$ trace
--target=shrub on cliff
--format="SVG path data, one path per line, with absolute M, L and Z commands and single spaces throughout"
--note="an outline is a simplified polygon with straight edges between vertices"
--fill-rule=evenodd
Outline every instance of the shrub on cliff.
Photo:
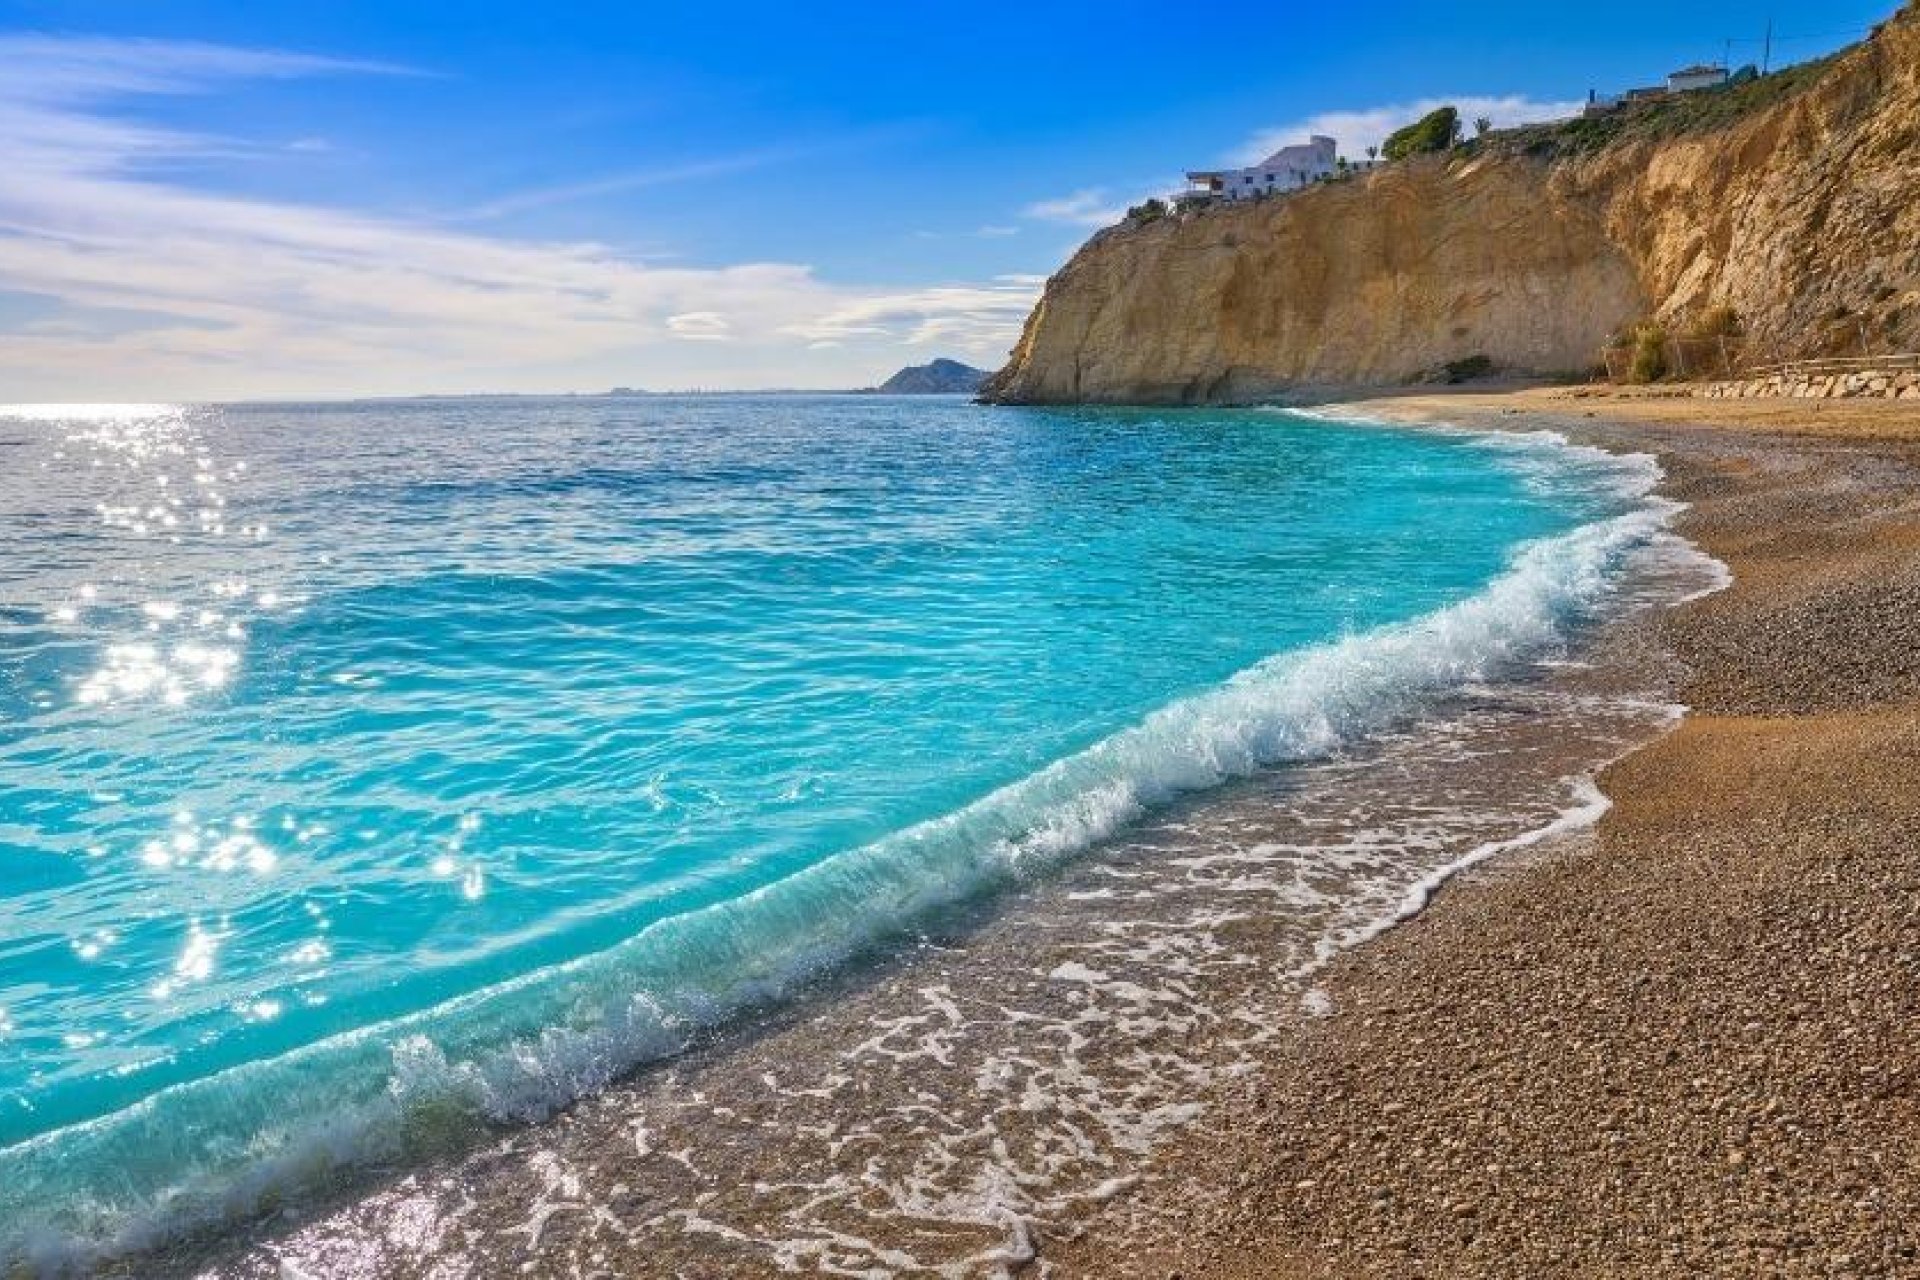
M 1635 383 L 1650 383 L 1658 380 L 1668 372 L 1666 355 L 1667 337 L 1666 329 L 1657 323 L 1650 322 L 1640 326 L 1633 335 L 1633 355 L 1629 373 L 1630 380 Z
M 1585 116 L 1504 130 L 1489 141 L 1504 140 L 1506 147 L 1547 161 L 1560 156 L 1587 154 L 1624 140 L 1665 138 L 1708 132 L 1768 109 L 1816 85 L 1841 55 L 1835 54 L 1763 75 L 1736 74 L 1724 85 L 1686 93 L 1666 94 L 1644 101 L 1625 104 L 1597 116 Z
M 1710 307 L 1700 314 L 1693 326 L 1690 336 L 1701 339 L 1740 336 L 1743 331 L 1739 314 L 1730 306 L 1721 304 Z
M 1130 207 L 1126 212 L 1125 219 L 1131 223 L 1145 223 L 1155 221 L 1168 215 L 1169 209 L 1165 202 L 1157 198 L 1149 198 L 1148 200 Z
M 1386 160 L 1397 161 L 1415 155 L 1448 150 L 1459 142 L 1461 135 L 1460 117 L 1456 108 L 1450 105 L 1436 109 L 1416 122 L 1395 132 L 1387 138 L 1383 150 Z

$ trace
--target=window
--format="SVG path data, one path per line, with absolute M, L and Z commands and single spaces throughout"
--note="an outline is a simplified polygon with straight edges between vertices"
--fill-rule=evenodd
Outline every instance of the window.
M 1266 182 L 1270 184 L 1274 183 L 1276 179 L 1274 173 L 1268 173 L 1266 176 Z

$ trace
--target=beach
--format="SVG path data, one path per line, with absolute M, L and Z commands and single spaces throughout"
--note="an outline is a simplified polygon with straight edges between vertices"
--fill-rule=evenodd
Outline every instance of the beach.
M 1888 1275 L 1914 1267 L 1916 1055 L 1903 1038 L 1917 1009 L 1916 699 L 1916 419 L 1873 406 L 1787 406 L 1530 392 L 1391 398 L 1338 407 L 1343 415 L 1540 433 L 1661 460 L 1682 533 L 1733 571 L 1731 587 L 1674 547 L 1628 576 L 1636 584 L 1578 648 L 1480 681 L 1325 759 L 1248 777 L 1152 815 L 1048 873 L 697 1037 L 690 1050 L 558 1112 L 430 1159 L 362 1170 L 221 1229 L 139 1250 L 111 1268 L 123 1275 L 769 1275 L 787 1272 L 1049 1276 Z
M 779 1268 L 971 1274 L 1039 1265 L 1144 1184 L 1142 1166 L 1326 1001 L 1315 980 L 1328 959 L 1409 915 L 1454 871 L 1598 816 L 1592 771 L 1672 722 L 1662 673 L 1576 660 L 1595 626 L 1716 585 L 1715 566 L 1674 536 L 1653 461 L 1530 433 L 1407 430 L 1280 409 L 1056 412 L 852 396 L 213 407 L 136 412 L 15 437 L 50 474 L 83 449 L 59 512 L 26 536 L 99 553 L 47 584 L 37 643 L 99 700 L 30 689 L 46 732 L 14 742 L 18 773 L 87 834 L 81 883 L 49 886 L 33 908 L 88 913 L 79 944 L 53 936 L 36 953 L 60 984 L 16 1005 L 18 1105 L 0 1137 L 0 1270 L 109 1267 L 125 1274 L 752 1273 Z M 171 542 L 170 506 L 105 540 L 95 525 L 129 493 L 171 489 L 177 458 L 226 504 Z M 150 1024 L 75 1044 L 45 1030 L 85 1028 L 102 990 L 158 1011 Z M 394 482 L 384 464 L 402 418 L 416 478 Z M 200 678 L 217 631 L 225 683 Z M 462 445 L 476 428 L 502 446 L 479 456 Z M 111 555 L 159 546 L 128 571 Z
M 1068 1274 L 1221 1276 L 1900 1275 L 1920 1267 L 1920 1062 L 1912 1036 L 1920 991 L 1920 573 L 1912 555 L 1920 535 L 1920 415 L 1885 404 L 1718 403 L 1541 392 L 1395 399 L 1369 407 L 1388 416 L 1556 426 L 1597 442 L 1658 452 L 1673 496 L 1692 504 L 1679 528 L 1734 570 L 1732 588 L 1651 619 L 1637 638 L 1683 661 L 1684 724 L 1603 772 L 1598 781 L 1615 806 L 1591 834 L 1539 847 L 1459 877 L 1421 917 L 1336 962 L 1325 983 L 1335 1015 L 1305 1025 L 1208 1120 L 1155 1161 L 1163 1179 L 1061 1265 Z
M 1217 22 L 1118 23 L 1053 5 L 980 17 L 1043 56 L 1000 60 L 861 10 L 605 7 L 447 23 L 400 6 L 144 9 L 52 2 L 56 18 L 0 28 L 0 227 L 0 1003 L 0 1280 L 605 1280 L 812 1275 L 1000 1280 L 1920 1276 L 1920 186 L 1920 0 L 1803 0 L 1711 30 L 1675 20 L 1607 33 L 1573 10 L 1392 11 L 1385 25 L 1278 5 L 1235 14 L 1235 43 L 1276 51 L 1181 88 L 1219 60 Z M 1494 77 L 1459 94 L 1433 73 L 1464 64 Z

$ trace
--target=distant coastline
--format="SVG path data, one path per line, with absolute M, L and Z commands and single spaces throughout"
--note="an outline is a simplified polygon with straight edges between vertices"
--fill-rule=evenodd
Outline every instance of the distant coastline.
M 697 387 L 668 389 L 616 386 L 604 391 L 509 392 L 456 392 L 357 397 L 349 399 L 362 402 L 397 401 L 519 400 L 564 399 L 646 399 L 700 397 L 793 397 L 835 395 L 975 395 L 993 374 L 989 371 L 940 356 L 923 365 L 903 367 L 880 384 L 860 387 L 779 387 L 723 389 Z M 276 398 L 273 402 L 297 403 L 302 401 Z

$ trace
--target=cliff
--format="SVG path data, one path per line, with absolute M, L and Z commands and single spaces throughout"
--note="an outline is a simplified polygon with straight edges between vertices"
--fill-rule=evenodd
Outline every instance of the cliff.
M 1449 154 L 1408 161 L 1282 199 L 1130 221 L 1096 234 L 1049 282 L 1006 366 L 984 388 L 984 398 L 1008 402 L 1232 403 L 1311 386 L 1403 383 L 1477 356 L 1514 373 L 1585 372 L 1618 328 L 1649 317 L 1682 329 L 1714 305 L 1736 309 L 1754 352 L 1773 357 L 1920 349 L 1920 0 L 1915 0 L 1861 44 L 1824 63 L 1603 118 L 1499 134 Z

